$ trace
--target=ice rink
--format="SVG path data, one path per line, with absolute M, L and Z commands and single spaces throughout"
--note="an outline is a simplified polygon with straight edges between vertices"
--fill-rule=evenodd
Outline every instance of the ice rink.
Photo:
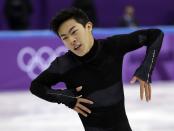
M 29 93 L 29 91 L 22 91 L 18 92 L 0 92 L 0 131 L 84 131 L 82 124 L 75 111 L 69 109 L 63 105 L 60 105 L 48 102 L 38 98 Z M 150 102 L 140 101 L 139 94 L 139 88 L 136 84 L 132 86 L 128 85 L 124 85 L 126 109 L 129 120 L 133 131 L 174 131 L 174 82 L 167 82 L 163 83 L 162 82 L 158 83 L 152 83 L 152 99 Z

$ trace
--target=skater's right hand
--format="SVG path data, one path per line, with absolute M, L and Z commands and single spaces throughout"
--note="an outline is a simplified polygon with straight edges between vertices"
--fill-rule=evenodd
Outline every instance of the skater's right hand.
M 93 102 L 87 99 L 81 97 L 83 96 L 81 95 L 77 97 L 76 96 L 77 100 L 75 107 L 72 109 L 74 110 L 78 113 L 79 113 L 86 117 L 88 116 L 87 113 L 89 113 L 90 115 L 91 111 L 91 110 L 84 106 L 83 103 L 86 104 L 93 104 Z M 81 91 L 82 87 L 82 86 L 78 87 L 76 89 L 77 92 Z

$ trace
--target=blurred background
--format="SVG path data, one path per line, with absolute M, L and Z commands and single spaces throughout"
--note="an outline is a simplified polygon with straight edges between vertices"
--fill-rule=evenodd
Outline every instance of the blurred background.
M 75 112 L 62 105 L 50 103 L 40 99 L 30 94 L 29 89 L 30 83 L 38 74 L 49 66 L 50 62 L 67 51 L 62 42 L 58 39 L 56 35 L 49 30 L 49 24 L 53 16 L 62 9 L 70 7 L 75 7 L 80 8 L 87 13 L 89 17 L 94 24 L 94 29 L 93 33 L 96 38 L 104 38 L 108 36 L 133 32 L 139 29 L 152 28 L 158 28 L 162 30 L 165 35 L 162 47 L 152 78 L 152 101 L 147 103 L 139 100 L 139 89 L 138 85 L 130 85 L 129 82 L 136 68 L 140 65 L 145 53 L 145 48 L 142 48 L 127 54 L 124 61 L 123 72 L 123 79 L 124 83 L 126 111 L 133 131 L 174 131 L 174 125 L 174 46 L 174 0 L 168 0 L 163 1 L 155 0 L 108 0 L 106 1 L 96 0 L 15 0 L 0 0 L 0 60 L 1 58 L 0 69 L 0 131 L 54 131 L 83 131 L 82 123 Z M 66 88 L 63 82 L 55 86 L 58 88 Z
M 122 18 L 126 11 L 125 10 L 126 6 L 132 6 L 133 10 L 129 8 L 127 12 L 133 12 L 135 18 L 139 26 L 160 25 L 174 25 L 174 20 L 173 16 L 174 12 L 173 5 L 173 0 L 167 0 L 163 1 L 155 0 L 152 1 L 148 0 L 140 0 L 142 1 L 136 0 L 110 0 L 106 1 L 96 0 L 62 0 L 64 1 L 56 0 L 50 0 L 52 1 L 44 0 L 0 0 L 0 29 L 6 30 L 9 29 L 9 22 L 10 16 L 16 15 L 16 17 L 23 17 L 28 23 L 28 29 L 48 29 L 50 20 L 54 16 L 56 12 L 61 10 L 61 9 L 73 6 L 81 8 L 87 13 L 97 28 L 98 27 L 117 27 L 121 25 L 120 23 Z M 13 1 L 17 1 L 16 3 Z

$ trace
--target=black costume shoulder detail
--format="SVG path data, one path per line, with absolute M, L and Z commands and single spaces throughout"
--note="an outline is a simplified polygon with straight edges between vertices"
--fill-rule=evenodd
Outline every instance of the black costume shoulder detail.
M 77 61 L 70 53 L 71 52 L 68 52 L 63 55 L 59 57 L 58 57 L 52 62 L 50 67 L 50 71 L 54 71 L 52 72 L 57 73 L 61 75 L 65 74 L 66 72 L 74 68 L 75 67 L 79 66 L 80 64 L 81 63 Z

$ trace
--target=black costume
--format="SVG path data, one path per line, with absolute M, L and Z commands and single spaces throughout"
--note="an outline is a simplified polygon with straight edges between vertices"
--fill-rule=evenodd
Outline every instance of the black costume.
M 144 60 L 140 66 L 136 71 L 134 75 L 138 77 L 147 82 L 151 82 L 151 75 L 158 55 L 160 50 L 163 38 L 163 32 L 158 29 L 149 29 L 145 30 L 140 30 L 129 34 L 117 35 L 103 39 L 99 40 L 95 40 L 94 44 L 90 51 L 84 56 L 80 57 L 74 54 L 70 51 L 64 55 L 55 59 L 51 64 L 49 68 L 40 74 L 32 83 L 30 89 L 32 93 L 41 98 L 51 102 L 63 103 L 64 104 L 71 108 L 75 107 L 77 93 L 74 89 L 82 85 L 82 90 L 80 93 L 83 97 L 93 101 L 95 103 L 91 105 L 85 105 L 93 112 L 87 116 L 89 117 L 85 117 L 80 114 L 79 115 L 86 131 L 131 131 L 127 118 L 125 111 L 124 102 L 124 97 L 122 81 L 122 63 L 124 55 L 128 52 L 139 48 L 146 44 L 147 50 L 146 55 Z M 63 90 L 59 90 L 51 89 L 51 86 L 61 81 L 66 83 L 67 89 Z

